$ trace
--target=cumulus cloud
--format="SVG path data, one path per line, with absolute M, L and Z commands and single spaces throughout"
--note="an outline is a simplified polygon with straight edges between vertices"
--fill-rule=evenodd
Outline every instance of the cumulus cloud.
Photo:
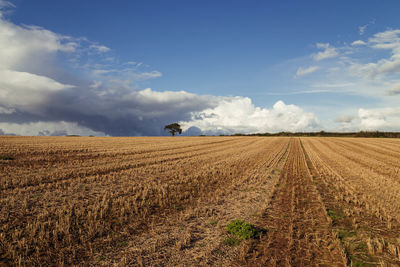
M 224 97 L 219 100 L 217 106 L 198 112 L 193 112 L 190 120 L 181 122 L 185 130 L 191 127 L 196 127 L 202 131 L 209 134 L 248 133 L 265 132 L 294 131 L 311 131 L 319 128 L 319 122 L 315 115 L 305 111 L 299 107 L 294 105 L 287 105 L 281 101 L 276 102 L 271 109 L 255 107 L 250 98 L 244 97 Z
M 317 48 L 325 50 L 320 52 L 319 52 L 313 56 L 314 60 L 319 61 L 325 59 L 337 57 L 339 54 L 336 49 L 337 48 L 332 47 L 329 43 L 317 43 Z
M 320 68 L 317 66 L 312 66 L 305 68 L 299 67 L 296 73 L 296 77 L 300 77 L 305 75 L 310 74 L 318 70 Z
M 400 108 L 396 107 L 397 108 L 389 108 L 367 109 L 359 109 L 358 114 L 361 121 L 361 129 L 366 130 L 379 130 L 396 131 L 400 131 Z
M 54 93 L 66 89 L 71 88 L 74 86 L 60 83 L 50 78 L 26 72 L 22 72 L 10 70 L 0 70 L 0 105 L 9 105 L 18 110 L 25 111 L 35 112 L 36 110 L 41 108 L 41 105 L 45 104 L 49 97 Z
M 74 52 L 77 45 L 70 37 L 59 35 L 39 27 L 29 26 L 18 26 L 11 23 L 0 17 L 0 69 L 11 69 L 15 71 L 24 71 L 31 72 L 35 70 L 42 69 L 44 73 L 49 69 L 48 64 L 54 61 L 57 54 L 57 52 Z

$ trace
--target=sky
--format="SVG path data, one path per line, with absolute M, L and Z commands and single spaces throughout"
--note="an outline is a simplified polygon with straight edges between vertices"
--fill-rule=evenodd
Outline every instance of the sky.
M 167 124 L 177 122 L 182 126 L 184 135 L 250 133 L 289 131 L 356 131 L 365 130 L 400 131 L 400 21 L 398 17 L 400 1 L 207 1 L 154 1 L 106 1 L 0 0 L 0 134 L 33 135 L 64 135 L 68 134 L 110 136 L 142 136 L 169 135 L 163 128 Z

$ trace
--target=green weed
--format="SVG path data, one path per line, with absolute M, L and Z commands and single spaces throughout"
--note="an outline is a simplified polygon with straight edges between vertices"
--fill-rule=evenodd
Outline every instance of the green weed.
M 253 225 L 248 223 L 242 222 L 242 221 L 238 219 L 239 220 L 233 220 L 226 226 L 226 230 L 230 233 L 235 235 L 241 239 L 245 240 L 251 238 L 256 238 L 261 236 L 263 232 L 263 230 L 257 228 Z
M 329 218 L 330 216 L 332 220 L 339 220 L 345 218 L 346 216 L 342 211 L 338 210 L 328 209 L 327 211 Z

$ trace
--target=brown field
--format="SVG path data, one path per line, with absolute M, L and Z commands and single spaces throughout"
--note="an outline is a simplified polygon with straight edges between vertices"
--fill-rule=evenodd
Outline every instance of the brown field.
M 0 266 L 18 265 L 23 266 L 111 266 L 370 266 L 400 266 L 400 139 L 290 137 L 197 137 L 113 138 L 87 137 L 3 137 L 0 142 Z M 240 241 L 226 231 L 226 227 L 233 219 L 241 219 L 256 226 L 263 234 L 259 237 Z

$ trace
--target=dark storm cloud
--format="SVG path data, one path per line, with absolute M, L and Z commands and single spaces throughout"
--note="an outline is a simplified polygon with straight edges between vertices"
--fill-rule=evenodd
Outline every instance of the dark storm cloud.
M 47 120 L 57 121 L 61 120 L 65 121 L 76 122 L 80 125 L 109 135 L 118 136 L 143 135 L 161 135 L 166 134 L 163 130 L 164 125 L 174 122 L 180 121 L 189 120 L 191 113 L 215 106 L 216 102 L 213 97 L 207 96 L 200 96 L 184 92 L 172 92 L 168 91 L 160 92 L 155 92 L 150 89 L 140 90 L 125 89 L 121 88 L 115 92 L 109 93 L 106 88 L 99 89 L 85 88 L 74 88 L 67 91 L 57 93 L 51 96 L 48 101 L 42 105 L 42 108 Z

